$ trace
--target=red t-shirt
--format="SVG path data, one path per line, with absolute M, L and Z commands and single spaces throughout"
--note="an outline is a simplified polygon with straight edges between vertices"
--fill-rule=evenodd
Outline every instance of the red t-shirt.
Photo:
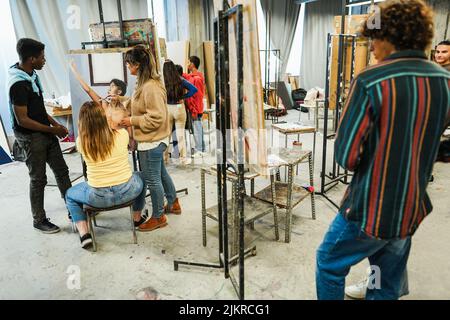
M 203 113 L 204 107 L 203 101 L 205 93 L 205 79 L 202 73 L 197 71 L 189 74 L 183 74 L 184 78 L 195 86 L 199 90 L 192 98 L 185 99 L 185 103 L 187 108 L 190 112 L 193 118 L 197 119 L 198 115 Z

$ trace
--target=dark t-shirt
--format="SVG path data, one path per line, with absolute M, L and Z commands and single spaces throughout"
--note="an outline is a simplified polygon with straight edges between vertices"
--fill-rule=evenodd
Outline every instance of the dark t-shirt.
M 21 81 L 14 84 L 11 88 L 9 93 L 11 102 L 14 110 L 14 105 L 19 106 L 27 106 L 27 114 L 29 118 L 38 122 L 44 125 L 50 126 L 50 123 L 48 119 L 48 115 L 45 108 L 44 102 L 43 95 L 39 88 L 40 93 L 39 95 L 33 91 L 32 84 L 28 81 Z M 18 124 L 15 116 L 13 116 L 13 129 L 19 132 L 29 134 L 34 132 L 34 131 L 22 127 Z

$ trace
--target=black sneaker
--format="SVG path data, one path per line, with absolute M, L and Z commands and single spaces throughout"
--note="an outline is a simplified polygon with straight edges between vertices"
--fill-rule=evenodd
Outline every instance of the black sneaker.
M 92 247 L 93 245 L 93 241 L 91 235 L 88 233 L 81 237 L 80 238 L 81 245 L 83 249 L 88 249 Z
M 45 234 L 54 234 L 60 232 L 60 228 L 49 221 L 51 220 L 47 218 L 48 219 L 46 219 L 39 223 L 34 223 L 34 228 Z
M 135 228 L 139 228 L 138 227 L 146 222 L 148 217 L 145 215 L 141 216 L 141 217 L 140 221 L 134 221 L 134 224 Z

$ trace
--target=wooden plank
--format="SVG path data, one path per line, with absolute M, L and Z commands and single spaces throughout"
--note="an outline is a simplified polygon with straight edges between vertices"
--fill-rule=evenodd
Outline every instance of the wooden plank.
M 102 49 L 104 48 L 92 49 L 88 49 L 84 50 L 80 49 L 74 50 L 69 50 L 68 54 L 79 54 L 83 55 L 92 54 L 113 53 L 124 53 L 133 48 L 131 47 L 124 48 L 120 47 L 122 48 L 108 48 Z
M 72 109 L 68 110 L 62 111 L 54 111 L 51 115 L 51 116 L 56 117 L 63 116 L 67 116 L 72 115 Z
M 157 67 L 158 73 L 162 75 L 163 71 L 163 59 L 161 55 L 160 43 L 158 35 L 158 31 L 156 25 L 152 24 L 152 35 L 153 37 L 151 41 L 151 47 L 155 60 Z
M 208 41 L 203 43 L 203 48 L 205 77 L 209 102 L 209 107 L 211 104 L 215 104 L 215 61 L 214 46 L 214 42 Z
M 276 182 L 275 185 L 276 192 L 275 193 L 276 199 L 275 197 L 275 202 L 277 206 L 283 209 L 287 209 L 288 207 L 287 203 L 289 188 L 287 183 L 280 182 Z M 291 193 L 292 194 L 291 207 L 293 208 L 301 202 L 311 194 L 300 186 L 293 183 Z M 256 194 L 255 193 L 255 198 L 268 203 L 272 203 L 272 188 L 273 187 L 269 186 L 264 189 Z
M 160 49 L 161 57 L 165 59 L 167 59 L 168 55 L 167 57 L 167 51 L 166 42 L 164 38 L 159 38 Z
M 268 159 L 263 102 L 261 93 L 263 89 L 262 87 L 260 63 L 257 11 L 256 0 L 233 0 L 231 4 L 233 6 L 243 4 L 243 62 L 244 86 L 243 90 L 244 96 L 244 128 L 246 132 L 245 142 L 246 160 L 250 169 L 262 175 L 267 175 L 268 171 Z M 236 15 L 229 19 L 229 51 L 230 73 L 230 88 L 232 128 L 235 129 L 234 141 L 237 141 L 237 100 L 238 96 L 237 85 L 237 61 L 236 42 L 237 38 L 236 29 Z M 233 150 L 237 151 L 237 145 L 232 142 Z
M 166 43 L 167 51 L 167 58 L 171 60 L 176 64 L 178 64 L 182 66 L 183 67 L 183 71 L 187 73 L 187 67 L 189 59 L 190 46 L 190 42 L 188 41 L 176 41 L 174 42 L 168 42 Z

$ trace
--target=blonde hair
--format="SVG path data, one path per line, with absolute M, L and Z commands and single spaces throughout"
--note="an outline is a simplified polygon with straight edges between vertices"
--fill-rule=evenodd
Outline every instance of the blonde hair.
M 97 102 L 85 102 L 80 111 L 78 124 L 81 153 L 89 160 L 96 162 L 105 160 L 109 156 L 110 156 L 115 144 L 114 136 L 118 132 L 110 128 L 104 109 Z

